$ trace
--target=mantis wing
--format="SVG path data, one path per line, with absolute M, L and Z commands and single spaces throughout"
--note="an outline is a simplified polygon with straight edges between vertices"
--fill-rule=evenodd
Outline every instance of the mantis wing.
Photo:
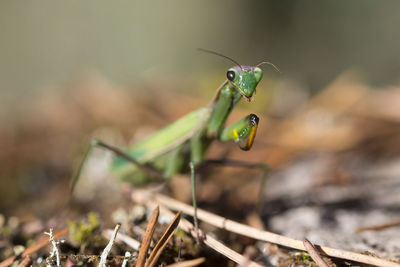
M 208 107 L 204 107 L 190 113 L 179 119 L 173 123 L 158 131 L 138 143 L 134 144 L 128 149 L 127 153 L 141 163 L 146 163 L 159 156 L 179 146 L 192 137 L 197 131 L 201 129 L 204 124 L 210 117 L 212 109 Z M 112 170 L 118 172 L 127 167 L 132 167 L 132 163 L 130 163 L 121 158 L 116 158 L 111 167 Z

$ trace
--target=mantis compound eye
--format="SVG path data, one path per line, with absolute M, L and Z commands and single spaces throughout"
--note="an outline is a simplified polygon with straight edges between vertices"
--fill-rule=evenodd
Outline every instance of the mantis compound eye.
M 235 78 L 235 72 L 233 70 L 229 70 L 227 73 L 227 78 L 229 81 L 233 81 Z

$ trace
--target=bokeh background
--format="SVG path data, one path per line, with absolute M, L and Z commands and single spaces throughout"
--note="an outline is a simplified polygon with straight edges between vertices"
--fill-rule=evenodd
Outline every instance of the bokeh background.
M 302 232 L 283 224 L 298 215 L 289 208 L 307 203 L 307 207 L 336 206 L 341 212 L 314 210 L 295 211 L 334 224 L 341 232 L 341 217 L 345 221 L 354 214 L 346 208 L 363 210 L 351 222 L 352 230 L 365 220 L 364 214 L 385 222 L 399 216 L 398 199 L 390 199 L 378 204 L 372 200 L 396 194 L 398 171 L 397 167 L 400 112 L 399 74 L 400 66 L 399 1 L 221 1 L 70 1 L 58 2 L 50 1 L 1 1 L 0 10 L 0 212 L 8 216 L 51 216 L 67 197 L 67 185 L 91 137 L 99 137 L 122 147 L 181 116 L 187 112 L 208 103 L 232 63 L 222 58 L 200 52 L 196 48 L 212 49 L 231 57 L 243 64 L 253 65 L 266 60 L 278 65 L 281 74 L 267 67 L 254 102 L 241 104 L 232 119 L 237 119 L 251 111 L 261 115 L 261 124 L 254 149 L 245 156 L 228 144 L 222 153 L 216 145 L 211 155 L 231 153 L 234 158 L 262 161 L 271 165 L 272 175 L 267 195 L 275 206 L 264 209 L 264 222 L 277 231 L 291 229 L 298 234 Z M 235 199 L 242 199 L 235 206 L 238 211 L 249 204 L 245 196 L 254 195 L 254 187 Z M 203 199 L 210 199 L 217 187 L 206 183 Z M 106 170 L 95 161 L 92 173 L 105 176 Z M 382 177 L 386 177 L 382 191 L 377 190 Z M 319 226 L 306 221 L 306 229 Z M 289 217 L 271 218 L 280 212 Z M 370 215 L 369 211 L 378 212 L 379 216 Z M 337 195 L 326 200 L 321 196 Z M 379 194 L 374 197 L 369 196 L 376 190 Z M 293 225 L 302 224 L 294 219 Z M 361 186 L 362 192 L 354 191 Z
M 195 52 L 198 47 L 216 50 L 235 58 L 243 64 L 251 64 L 267 59 L 279 65 L 285 75 L 300 80 L 312 91 L 317 91 L 348 68 L 360 68 L 371 83 L 387 84 L 398 80 L 397 73 L 400 55 L 396 52 L 400 42 L 397 26 L 399 22 L 397 1 L 388 1 L 384 4 L 374 1 L 341 1 L 333 3 L 326 1 L 318 3 L 311 1 L 265 1 L 261 2 L 219 1 L 192 2 L 172 1 L 166 3 L 162 1 L 148 2 L 143 1 L 123 2 L 95 1 L 56 3 L 51 1 L 29 2 L 4 1 L 1 5 L 1 73 L 1 98 L 3 102 L 13 104 L 22 98 L 49 89 L 85 71 L 96 71 L 115 83 L 127 86 L 151 70 L 158 69 L 153 75 L 188 75 L 197 80 L 203 80 L 205 72 L 227 66 L 224 60 Z

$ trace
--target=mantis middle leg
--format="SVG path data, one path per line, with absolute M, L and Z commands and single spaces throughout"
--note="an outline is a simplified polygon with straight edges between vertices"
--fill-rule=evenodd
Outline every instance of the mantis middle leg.
M 166 179 L 162 173 L 151 166 L 146 164 L 142 164 L 128 154 L 117 148 L 113 146 L 107 144 L 100 140 L 96 139 L 92 139 L 81 163 L 76 174 L 71 183 L 71 188 L 70 193 L 72 194 L 77 183 L 81 175 L 83 168 L 87 161 L 94 147 L 100 147 L 113 152 L 118 156 L 137 166 L 137 167 L 155 177 L 160 180 Z

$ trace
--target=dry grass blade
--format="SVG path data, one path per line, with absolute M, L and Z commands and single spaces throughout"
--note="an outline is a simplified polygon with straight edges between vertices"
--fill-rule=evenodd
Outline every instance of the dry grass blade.
M 305 239 L 304 238 L 303 243 L 307 251 L 310 255 L 311 257 L 319 267 L 329 267 L 329 263 L 328 265 L 325 261 L 319 254 L 316 247 L 307 239 Z
M 201 258 L 199 258 L 191 260 L 184 261 L 168 265 L 165 267 L 189 267 L 196 266 L 204 262 L 205 260 L 205 258 L 203 257 Z
M 220 228 L 259 240 L 297 249 L 305 251 L 306 249 L 304 246 L 302 241 L 291 238 L 266 231 L 264 231 L 236 222 L 206 211 L 198 209 L 198 218 L 210 224 Z M 322 246 L 320 248 L 322 253 L 329 256 L 353 261 L 378 266 L 400 267 L 400 264 L 379 258 L 353 252 L 328 247 Z M 180 210 L 189 215 L 193 216 L 193 207 L 168 197 L 161 194 L 154 194 L 152 195 L 147 192 L 142 192 L 147 196 L 139 196 L 136 191 L 132 196 L 132 199 L 139 202 L 143 202 L 143 198 L 151 199 L 152 196 L 158 204 L 161 204 L 173 210 Z
M 179 224 L 182 212 L 180 210 L 175 216 L 173 220 L 163 235 L 154 248 L 146 263 L 146 267 L 152 267 L 156 264 L 158 259 L 168 242 L 170 240 Z
M 159 206 L 157 206 L 154 210 L 147 225 L 146 231 L 143 238 L 141 248 L 139 252 L 138 258 L 137 261 L 136 266 L 141 267 L 145 266 L 146 258 L 147 254 L 151 241 L 156 225 L 158 219 L 159 213 Z
M 381 230 L 392 227 L 399 226 L 400 224 L 400 219 L 392 222 L 376 225 L 368 226 L 364 227 L 360 227 L 356 229 L 356 232 L 359 232 L 371 230 Z
M 37 251 L 43 247 L 48 245 L 49 241 L 47 238 L 46 239 L 39 241 L 35 244 L 30 247 L 29 247 L 23 252 L 21 256 L 24 257 L 25 257 L 31 254 L 32 253 Z M 18 256 L 13 256 L 5 260 L 0 263 L 0 267 L 5 267 L 10 265 L 14 262 L 17 257 Z M 70 229 L 66 228 L 62 230 L 61 230 L 53 235 L 55 239 L 56 238 L 61 237 L 69 232 L 69 230 Z

